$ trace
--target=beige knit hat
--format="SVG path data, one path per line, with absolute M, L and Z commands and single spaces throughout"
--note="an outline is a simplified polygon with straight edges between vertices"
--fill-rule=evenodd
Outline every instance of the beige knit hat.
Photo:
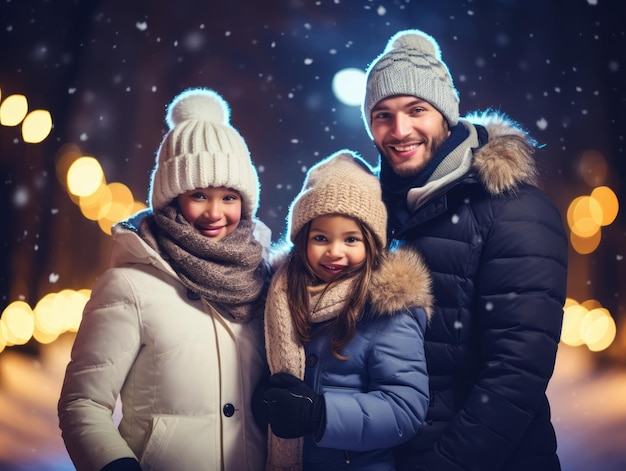
M 440 111 L 451 127 L 458 123 L 459 115 L 459 97 L 446 64 L 442 61 L 440 48 L 434 38 L 417 29 L 413 29 L 398 32 L 390 38 L 384 51 L 367 68 L 366 91 L 362 108 L 362 116 L 367 130 L 371 138 L 371 110 L 379 101 L 394 95 L 412 95 L 427 101 Z
M 339 214 L 356 218 L 370 228 L 381 247 L 386 245 L 387 212 L 381 196 L 381 189 L 379 181 L 368 164 L 355 152 L 344 149 L 331 155 L 310 168 L 306 176 L 302 189 L 290 206 L 288 218 L 288 233 L 292 242 L 295 240 L 296 235 L 307 222 L 319 216 L 333 214 Z
M 170 130 L 165 136 L 158 151 L 150 185 L 149 198 L 153 210 L 162 208 L 179 195 L 193 189 L 224 186 L 238 191 L 242 197 L 242 218 L 249 219 L 255 217 L 259 201 L 260 185 L 257 173 L 244 140 L 237 130 L 230 126 L 230 108 L 224 99 L 213 90 L 203 88 L 187 89 L 180 94 L 168 105 L 166 119 Z

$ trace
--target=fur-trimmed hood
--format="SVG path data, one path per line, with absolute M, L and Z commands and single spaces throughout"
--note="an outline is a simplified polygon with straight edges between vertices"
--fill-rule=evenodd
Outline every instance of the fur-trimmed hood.
M 373 314 L 381 314 L 393 312 L 408 308 L 421 307 L 425 309 L 428 320 L 432 315 L 433 297 L 431 291 L 431 278 L 430 273 L 421 256 L 414 250 L 408 247 L 402 247 L 385 255 L 380 266 L 373 274 L 370 293 L 370 299 Z
M 478 176 L 489 192 L 493 195 L 514 191 L 519 185 L 524 183 L 538 186 L 538 174 L 534 157 L 536 143 L 519 125 L 503 113 L 491 110 L 470 114 L 461 120 L 467 123 L 483 126 L 488 134 L 488 141 L 481 147 L 475 151 L 473 166 L 477 172 Z

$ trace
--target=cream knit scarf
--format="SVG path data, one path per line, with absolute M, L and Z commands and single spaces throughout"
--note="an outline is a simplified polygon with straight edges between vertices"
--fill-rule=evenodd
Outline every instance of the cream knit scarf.
M 214 241 L 200 234 L 184 217 L 175 204 L 171 204 L 142 220 L 138 234 L 152 247 L 159 252 L 172 267 L 187 288 L 203 297 L 224 314 L 230 314 L 237 322 L 249 322 L 254 317 L 262 313 L 264 298 L 264 288 L 269 277 L 267 265 L 262 258 L 262 246 L 253 238 L 253 222 L 243 219 L 234 231 L 219 241 Z
M 287 264 L 283 264 L 278 270 L 274 276 L 267 298 L 265 309 L 265 338 L 268 361 L 271 373 L 286 372 L 304 380 L 305 358 L 304 348 L 300 343 L 296 335 L 287 300 Z M 327 285 L 322 285 L 309 288 L 310 323 L 319 323 L 335 318 L 341 311 L 347 302 L 352 286 L 352 280 L 346 280 L 325 290 Z M 300 471 L 302 467 L 302 454 L 303 438 L 291 439 L 282 439 L 269 432 L 267 471 Z

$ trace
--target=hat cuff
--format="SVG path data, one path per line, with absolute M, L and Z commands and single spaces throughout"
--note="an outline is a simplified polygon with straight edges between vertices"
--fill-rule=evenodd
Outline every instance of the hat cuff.
M 155 170 L 151 187 L 152 192 L 151 201 L 153 209 L 163 208 L 179 195 L 191 190 L 212 187 L 223 187 L 230 188 L 239 192 L 242 198 L 242 216 L 247 219 L 251 219 L 256 213 L 259 197 L 259 186 L 257 174 L 250 162 L 246 162 L 241 165 L 235 165 L 241 160 L 227 154 L 217 154 L 204 151 L 192 154 L 183 154 L 161 162 Z M 214 165 L 206 165 L 206 161 L 211 161 Z

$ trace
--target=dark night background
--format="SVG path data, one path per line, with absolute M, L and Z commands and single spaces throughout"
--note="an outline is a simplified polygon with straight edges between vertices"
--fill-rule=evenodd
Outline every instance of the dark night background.
M 626 166 L 626 30 L 622 0 L 391 0 L 369 1 L 344 0 L 212 1 L 0 0 L 0 100 L 14 93 L 26 94 L 30 107 L 50 110 L 54 125 L 51 135 L 39 145 L 23 143 L 18 128 L 0 127 L 0 195 L 4 206 L 0 243 L 0 311 L 19 298 L 33 305 L 49 291 L 88 288 L 107 265 L 111 239 L 95 223 L 84 218 L 59 182 L 55 167 L 60 149 L 69 142 L 100 161 L 108 182 L 121 181 L 130 187 L 137 200 L 145 201 L 155 152 L 165 131 L 165 106 L 183 89 L 202 86 L 215 89 L 231 104 L 231 122 L 245 138 L 258 169 L 262 186 L 259 217 L 272 228 L 274 241 L 281 235 L 288 206 L 300 187 L 307 167 L 340 148 L 353 148 L 374 165 L 378 156 L 364 129 L 359 108 L 341 104 L 330 89 L 333 75 L 344 67 L 364 68 L 382 51 L 389 37 L 400 29 L 419 28 L 436 37 L 461 97 L 461 115 L 490 107 L 501 110 L 522 125 L 543 146 L 537 155 L 545 190 L 564 216 L 571 200 L 592 190 L 581 172 L 580 158 L 584 151 L 599 150 L 608 164 L 608 178 L 598 183 L 611 187 L 624 205 Z M 626 219 L 622 209 L 613 223 L 603 229 L 601 246 L 589 256 L 570 251 L 569 296 L 579 301 L 595 298 L 613 314 L 618 331 L 614 346 L 590 357 L 593 375 L 607 367 L 623 371 L 626 348 L 626 259 Z M 37 346 L 26 346 L 25 353 L 37 356 Z M 623 453 L 614 463 L 626 463 Z M 623 427 L 616 436 L 626 437 Z M 18 205 L 16 195 L 25 197 Z

